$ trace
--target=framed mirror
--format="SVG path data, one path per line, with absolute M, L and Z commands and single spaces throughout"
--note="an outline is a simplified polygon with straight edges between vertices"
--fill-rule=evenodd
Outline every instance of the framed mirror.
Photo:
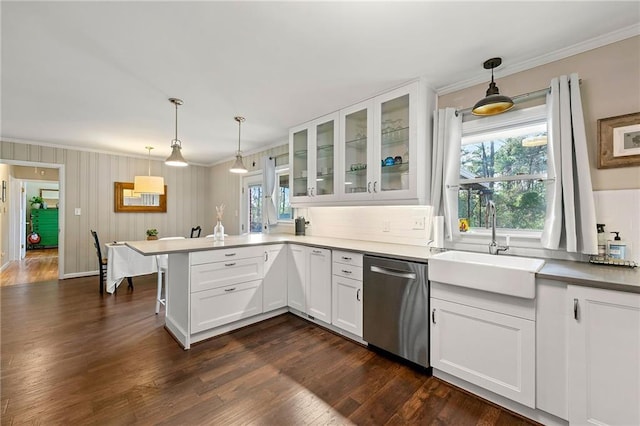
M 167 198 L 167 187 L 165 184 L 164 195 L 143 194 L 133 193 L 134 186 L 133 182 L 114 182 L 114 212 L 129 212 L 152 213 L 165 213 L 167 210 L 166 196 Z

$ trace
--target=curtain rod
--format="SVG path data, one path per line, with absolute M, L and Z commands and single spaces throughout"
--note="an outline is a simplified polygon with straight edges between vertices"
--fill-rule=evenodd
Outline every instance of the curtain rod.
M 541 89 L 523 94 L 517 95 L 511 98 L 514 102 L 514 104 L 521 103 L 530 100 L 536 99 L 546 95 L 549 91 L 551 87 L 546 87 L 548 88 Z M 469 107 L 461 110 L 456 110 L 456 116 L 459 114 L 465 115 L 471 112 L 473 108 Z M 579 79 L 579 84 L 582 85 L 582 79 Z

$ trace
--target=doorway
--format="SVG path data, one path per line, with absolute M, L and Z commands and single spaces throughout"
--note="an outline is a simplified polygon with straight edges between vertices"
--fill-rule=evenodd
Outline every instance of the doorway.
M 243 232 L 256 233 L 261 233 L 263 226 L 263 198 L 262 173 L 259 174 L 249 175 L 243 178 L 242 185 L 242 213 L 241 228 Z
M 3 260 L 2 268 L 0 272 L 2 285 L 9 285 L 47 281 L 56 281 L 64 276 L 63 268 L 64 238 L 64 165 L 10 160 L 0 160 L 7 168 L 9 181 L 6 208 L 8 219 L 2 226 L 2 232 L 6 237 L 3 242 L 3 249 L 7 254 L 7 258 Z

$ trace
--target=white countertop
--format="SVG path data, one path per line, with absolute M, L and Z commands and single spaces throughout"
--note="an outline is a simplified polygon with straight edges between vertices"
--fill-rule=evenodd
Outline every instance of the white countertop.
M 369 255 L 374 255 L 418 262 L 427 262 L 432 253 L 431 249 L 425 246 L 419 246 L 313 236 L 296 236 L 289 234 L 251 234 L 247 235 L 225 237 L 225 241 L 215 241 L 211 238 L 190 238 L 179 240 L 167 240 L 133 241 L 125 242 L 128 246 L 144 255 L 150 255 L 179 253 L 256 245 L 286 243 L 293 243 L 339 250 L 354 251 Z M 574 284 L 631 292 L 640 293 L 640 268 L 632 268 L 594 265 L 586 263 L 568 261 L 546 260 L 545 265 L 538 273 L 537 277 L 563 281 Z

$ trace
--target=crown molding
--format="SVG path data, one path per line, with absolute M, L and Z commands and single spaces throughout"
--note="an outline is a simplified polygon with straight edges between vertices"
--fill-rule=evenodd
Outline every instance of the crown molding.
M 587 40 L 565 48 L 561 49 L 521 62 L 502 67 L 499 73 L 501 77 L 506 76 L 527 70 L 556 61 L 626 39 L 640 35 L 640 24 L 635 24 L 610 33 Z M 439 96 L 455 92 L 473 86 L 487 82 L 487 78 L 485 74 L 452 84 L 436 88 L 436 94 Z

